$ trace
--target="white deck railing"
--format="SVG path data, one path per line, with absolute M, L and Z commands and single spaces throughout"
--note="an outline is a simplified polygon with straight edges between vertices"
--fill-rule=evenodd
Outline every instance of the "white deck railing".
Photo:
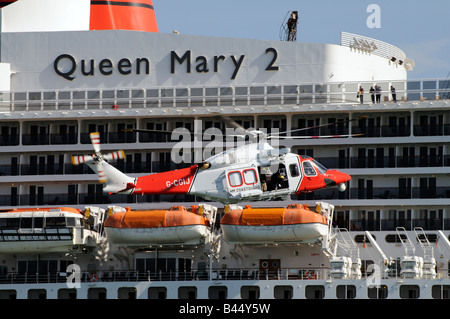
M 360 103 L 357 97 L 357 91 L 361 85 L 364 89 L 364 103 L 372 103 L 370 89 L 376 85 L 381 86 L 381 103 L 392 102 L 391 85 L 396 89 L 396 102 L 450 99 L 450 79 L 430 79 L 422 80 L 363 82 L 318 83 L 267 85 L 213 87 L 170 87 L 111 89 L 68 90 L 12 92 L 0 92 L 0 112 L 9 112 L 71 110 L 87 110 L 121 108 L 129 109 L 176 107 L 240 106 L 267 105 L 352 104 Z

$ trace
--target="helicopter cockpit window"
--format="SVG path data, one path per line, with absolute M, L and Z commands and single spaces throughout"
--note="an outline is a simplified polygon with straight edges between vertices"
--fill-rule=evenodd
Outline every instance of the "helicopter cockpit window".
M 253 169 L 247 169 L 243 171 L 243 173 L 244 181 L 246 185 L 252 185 L 257 183 L 257 178 L 256 171 Z
M 303 162 L 303 169 L 306 176 L 313 176 L 317 175 L 316 170 L 315 172 L 314 168 L 310 162 Z
M 234 171 L 229 173 L 228 174 L 229 185 L 233 187 L 241 186 L 243 183 L 241 175 L 242 174 L 238 171 Z
M 298 166 L 297 164 L 290 164 L 289 166 L 290 174 L 292 177 L 296 177 L 300 175 L 299 171 Z
M 317 169 L 320 174 L 322 174 L 326 173 L 328 169 L 320 163 L 318 161 L 314 160 L 313 161 L 314 165 Z

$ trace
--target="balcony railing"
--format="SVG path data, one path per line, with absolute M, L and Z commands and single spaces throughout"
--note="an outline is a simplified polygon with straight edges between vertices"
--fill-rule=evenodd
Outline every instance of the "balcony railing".
M 409 157 L 399 156 L 353 157 L 348 158 L 328 157 L 315 157 L 320 163 L 329 168 L 345 169 L 368 168 L 391 168 L 444 167 L 450 167 L 450 155 L 436 156 L 430 156 L 413 156 Z M 33 163 L 35 164 L 0 165 L 0 176 L 17 176 L 40 175 L 81 174 L 95 174 L 90 168 L 84 165 L 75 166 L 71 163 L 52 163 Z M 177 164 L 173 162 L 149 161 L 139 161 L 127 162 L 121 161 L 109 163 L 125 173 L 154 173 L 189 167 L 192 163 L 181 163 Z
M 360 104 L 357 94 L 360 85 L 365 89 L 364 100 L 367 105 L 372 103 L 369 89 L 376 84 L 381 87 L 381 103 L 392 101 L 415 101 L 448 99 L 450 95 L 450 79 L 429 79 L 423 80 L 360 82 L 316 83 L 268 85 L 235 86 L 217 87 L 164 87 L 143 89 L 139 88 L 131 88 L 96 90 L 80 90 L 9 92 L 0 92 L 0 110 L 13 112 L 36 111 L 98 110 L 96 109 L 112 110 L 173 107 L 183 107 L 234 106 L 233 107 L 262 105 L 266 106 L 279 105 L 342 104 Z M 396 89 L 395 100 L 391 91 L 391 85 Z

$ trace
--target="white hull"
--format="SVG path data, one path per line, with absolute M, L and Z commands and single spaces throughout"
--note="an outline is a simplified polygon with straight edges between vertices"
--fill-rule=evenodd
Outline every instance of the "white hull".
M 29 290 L 39 291 L 39 289 L 46 290 L 47 299 L 69 299 L 68 294 L 73 292 L 77 299 L 98 299 L 98 293 L 105 289 L 107 299 L 128 299 L 128 291 L 134 291 L 137 299 L 158 299 L 157 291 L 164 287 L 167 299 L 186 299 L 184 292 L 187 288 L 194 290 L 196 299 L 204 300 L 217 299 L 214 295 L 214 290 L 226 290 L 226 299 L 248 299 L 249 290 L 257 291 L 257 295 L 260 300 L 254 300 L 258 303 L 265 302 L 270 303 L 269 299 L 278 299 L 283 298 L 283 288 L 291 291 L 290 299 L 357 299 L 361 300 L 376 299 L 376 294 L 370 291 L 371 282 L 366 279 L 344 280 L 288 280 L 284 279 L 278 280 L 234 280 L 228 281 L 218 280 L 206 280 L 189 282 L 190 287 L 186 287 L 186 282 L 181 281 L 133 281 L 126 280 L 119 282 L 107 282 L 91 281 L 88 277 L 87 282 L 81 282 L 79 288 L 69 288 L 66 283 L 3 285 L 0 294 L 7 294 L 10 289 L 15 290 L 17 294 L 17 299 L 30 299 Z M 380 281 L 380 285 L 385 287 L 388 296 L 384 296 L 379 300 L 406 299 L 437 299 L 436 287 L 450 285 L 450 279 L 429 280 L 425 279 L 411 280 L 388 279 Z M 342 291 L 342 287 L 355 287 L 355 290 L 349 290 L 346 294 Z
M 118 245 L 139 246 L 144 245 L 146 246 L 156 244 L 172 244 L 193 245 L 202 243 L 204 238 L 207 236 L 208 232 L 207 226 L 201 225 L 188 225 L 186 226 L 167 227 L 149 228 L 120 228 L 106 227 L 105 229 L 108 240 L 113 244 Z
M 232 225 L 221 225 L 224 238 L 228 243 L 243 244 L 241 243 L 256 244 L 281 243 L 290 242 L 313 242 L 327 233 L 328 229 L 327 225 L 316 223 L 311 224 L 300 224 L 288 225 L 266 226 L 254 226 Z
M 56 240 L 54 241 L 35 241 L 13 242 L 5 242 L 0 244 L 0 253 L 18 253 L 16 254 L 25 253 L 37 253 L 60 252 L 69 252 L 74 250 L 74 244 L 72 240 Z

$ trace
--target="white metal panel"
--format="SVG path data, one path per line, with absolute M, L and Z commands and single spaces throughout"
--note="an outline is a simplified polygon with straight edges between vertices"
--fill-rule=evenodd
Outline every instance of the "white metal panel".
M 12 79 L 12 89 L 18 91 L 39 89 L 98 88 L 127 88 L 165 86 L 187 87 L 192 86 L 204 86 L 208 87 L 249 85 L 253 86 L 308 83 L 323 83 L 341 81 L 370 81 L 382 79 L 406 80 L 406 72 L 404 68 L 391 65 L 388 59 L 350 51 L 350 48 L 327 44 L 291 43 L 272 41 L 222 38 L 116 30 L 97 31 L 21 33 L 3 33 L 1 47 L 2 61 L 10 64 L 15 75 Z M 55 60 L 63 54 L 67 58 L 60 58 L 56 68 L 61 72 L 66 74 L 73 67 L 73 71 L 66 78 L 58 74 L 54 69 Z M 174 61 L 174 54 L 180 59 L 187 54 L 183 62 Z M 100 65 L 105 59 L 108 66 L 102 71 Z M 266 70 L 272 61 L 277 70 Z M 276 54 L 266 49 L 275 49 Z M 188 68 L 190 56 L 190 71 Z
M 59 31 L 82 30 L 89 30 L 90 14 L 90 0 L 20 0 L 2 9 L 1 32 L 17 32 L 40 31 Z

